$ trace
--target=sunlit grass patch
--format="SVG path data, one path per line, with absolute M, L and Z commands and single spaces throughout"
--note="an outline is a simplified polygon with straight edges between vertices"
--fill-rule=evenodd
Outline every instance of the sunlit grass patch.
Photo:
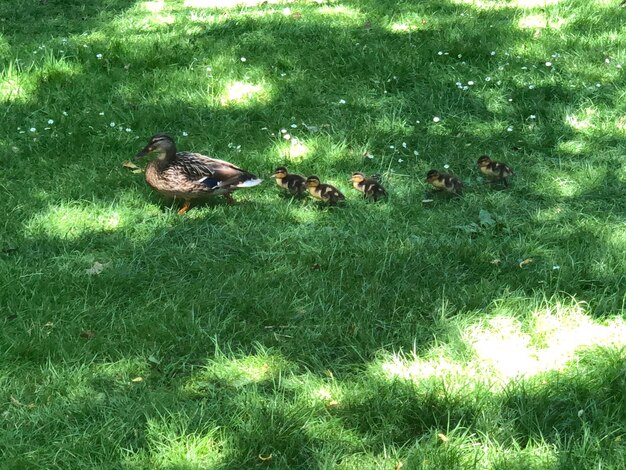
M 220 464 L 224 457 L 226 443 L 220 437 L 221 432 L 217 426 L 211 429 L 199 429 L 194 422 L 195 415 L 190 416 L 183 414 L 164 414 L 157 417 L 149 419 L 146 424 L 146 437 L 149 450 L 147 455 L 140 454 L 129 459 L 129 462 L 137 461 L 141 462 L 147 460 L 152 465 L 160 467 L 179 466 L 194 466 L 204 468 Z
M 449 390 L 454 390 L 458 393 L 471 384 L 489 384 L 497 388 L 505 386 L 511 381 L 531 377 L 545 372 L 563 370 L 581 351 L 596 347 L 620 349 L 626 346 L 626 326 L 620 318 L 599 322 L 592 320 L 581 303 L 566 304 L 558 302 L 554 304 L 548 303 L 543 307 L 520 318 L 512 312 L 507 312 L 506 303 L 495 309 L 493 314 L 471 323 L 459 322 L 453 335 L 449 337 L 450 343 L 445 343 L 422 356 L 414 353 L 409 357 L 402 355 L 394 355 L 380 365 L 383 371 L 390 379 L 395 377 L 416 382 L 436 378 L 449 382 Z
M 126 210 L 110 208 L 95 208 L 91 205 L 86 206 L 66 205 L 61 205 L 49 208 L 46 212 L 33 217 L 26 228 L 26 235 L 31 236 L 38 236 L 45 235 L 53 238 L 68 239 L 75 239 L 87 233 L 94 232 L 105 232 L 116 231 L 128 223 Z
M 235 81 L 227 84 L 219 100 L 220 104 L 225 107 L 244 107 L 253 106 L 266 103 L 271 100 L 272 95 L 265 85 L 259 84 L 248 83 L 240 81 Z

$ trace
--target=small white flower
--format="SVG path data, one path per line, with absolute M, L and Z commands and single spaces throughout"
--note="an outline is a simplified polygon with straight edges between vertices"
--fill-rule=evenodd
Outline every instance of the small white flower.
M 621 69 L 622 68 L 622 64 L 618 64 L 617 63 L 616 68 Z
M 404 159 L 400 158 L 398 159 L 398 163 L 402 163 L 404 161 L 402 160 Z
M 485 81 L 491 81 L 492 78 L 488 76 L 486 78 L 485 76 Z
M 395 146 L 394 145 L 390 145 L 389 148 L 391 149 L 395 149 Z
M 533 89 L 535 88 L 535 85 L 532 84 L 527 87 L 532 90 Z
M 297 124 L 291 124 L 291 126 L 289 127 L 293 128 L 297 128 L 298 127 Z
M 83 44 L 83 48 L 86 48 L 89 47 L 85 44 Z
M 103 112 L 99 112 L 100 117 L 101 116 L 104 116 L 105 113 Z
M 601 84 L 600 83 L 596 83 L 595 87 L 596 86 L 598 88 L 602 87 L 601 86 Z
M 419 155 L 419 152 L 416 150 L 414 150 L 413 153 L 416 157 L 417 156 Z
M 36 128 L 33 127 L 29 129 L 31 133 L 32 132 L 36 132 Z
M 546 67 L 550 67 L 552 66 L 552 62 L 548 61 L 546 63 L 545 61 L 545 65 Z
M 280 130 L 281 134 L 286 134 L 287 132 L 287 130 L 283 128 L 283 129 Z
M 283 139 L 287 140 L 291 139 L 291 135 L 289 133 L 285 133 L 284 135 L 283 133 Z
M 131 128 L 126 128 L 125 131 L 129 133 L 133 131 L 132 130 Z
M 507 132 L 512 132 L 513 130 L 513 128 L 511 127 L 507 127 Z
M 407 147 L 407 146 L 406 142 L 402 142 L 402 147 L 406 149 Z
M 438 117 L 436 116 L 434 117 L 433 118 L 433 122 L 437 123 L 441 121 L 442 120 Z
M 240 58 L 241 62 L 245 62 L 247 61 L 246 57 L 242 57 Z
M 529 68 L 525 66 L 522 66 L 521 68 L 522 70 L 526 70 Z
M 63 116 L 68 116 L 68 113 L 65 111 L 62 112 Z
M 533 119 L 532 120 L 536 119 L 536 115 L 532 114 L 529 116 L 529 119 Z
M 50 119 L 46 122 L 50 125 L 53 124 L 54 124 L 54 120 Z
M 467 84 L 470 86 L 473 86 L 474 85 L 474 81 L 470 80 Z
M 466 85 L 467 86 L 463 86 L 462 89 L 465 91 L 469 90 L 469 87 Z
M 182 134 L 185 138 L 186 137 L 188 136 L 188 133 L 185 131 L 183 131 Z
M 557 53 L 553 53 L 552 56 L 552 58 L 556 58 L 560 56 L 561 55 Z
M 18 133 L 23 134 L 25 133 L 25 131 L 21 131 Z
M 438 53 L 436 53 L 440 56 L 443 55 L 443 51 L 438 51 Z
M 48 127 L 45 127 L 44 130 L 49 130 L 52 128 Z
M 462 87 L 462 83 L 457 81 L 456 83 L 455 83 L 457 87 Z
M 111 128 L 115 127 L 116 123 L 115 125 L 115 122 L 111 122 L 110 125 L 110 127 L 113 127 Z
M 290 8 L 287 7 L 282 10 L 282 14 L 285 16 L 289 16 L 291 13 L 291 12 Z
M 508 101 L 511 102 L 514 100 L 511 98 L 509 98 Z
M 605 63 L 609 64 L 610 63 L 610 59 L 608 58 L 606 58 L 605 61 Z
M 97 53 L 99 54 L 96 54 L 97 59 L 100 59 L 98 60 L 102 59 L 103 55 L 101 53 Z
M 491 51 L 491 56 L 495 56 L 496 54 L 496 52 L 495 51 Z
M 339 104 L 346 104 L 346 100 L 342 99 L 340 99 L 339 102 Z
M 459 58 L 462 58 L 462 54 L 458 54 L 457 57 L 457 58 L 461 59 Z
M 288 74 L 284 73 L 281 73 L 280 76 L 282 77 L 284 77 Z
M 558 265 L 553 265 L 552 269 L 555 270 L 560 270 L 560 266 Z
M 444 164 L 444 169 L 449 169 L 450 167 L 450 165 L 448 164 Z
M 416 120 L 416 123 L 419 124 L 420 124 L 420 120 Z

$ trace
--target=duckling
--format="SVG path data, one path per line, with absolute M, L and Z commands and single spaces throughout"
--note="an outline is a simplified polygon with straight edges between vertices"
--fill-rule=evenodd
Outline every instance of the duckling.
M 287 190 L 291 195 L 298 196 L 302 195 L 307 191 L 306 178 L 297 174 L 289 174 L 287 170 L 283 165 L 275 169 L 271 177 L 275 178 L 276 184 L 280 187 Z
M 181 198 L 185 203 L 178 213 L 183 214 L 189 209 L 192 200 L 223 194 L 229 204 L 233 203 L 231 192 L 241 188 L 256 186 L 263 181 L 252 174 L 228 162 L 209 157 L 198 153 L 184 152 L 177 152 L 176 146 L 172 138 L 165 134 L 155 134 L 144 148 L 136 154 L 136 158 L 140 158 L 154 152 L 158 156 L 147 164 L 145 171 L 145 178 L 148 184 L 159 193 L 167 197 Z
M 491 160 L 489 156 L 483 155 L 478 159 L 477 164 L 481 172 L 482 173 L 493 182 L 501 181 L 505 187 L 508 186 L 507 178 L 515 174 L 513 170 L 507 165 L 503 163 Z
M 458 178 L 446 173 L 442 173 L 432 168 L 426 175 L 426 181 L 436 189 L 445 191 L 457 195 L 461 195 L 463 188 L 463 182 Z
M 375 202 L 387 196 L 387 192 L 379 182 L 379 178 L 374 176 L 368 178 L 361 172 L 354 172 L 350 180 L 355 189 L 363 193 L 364 198 L 373 200 Z
M 306 180 L 306 185 L 310 195 L 315 198 L 321 201 L 326 202 L 331 205 L 334 205 L 345 200 L 344 196 L 338 189 L 331 185 L 327 184 L 322 184 L 317 176 L 309 176 Z

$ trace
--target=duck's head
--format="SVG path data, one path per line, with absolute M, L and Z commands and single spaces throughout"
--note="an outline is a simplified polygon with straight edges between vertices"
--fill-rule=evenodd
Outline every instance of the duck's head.
M 426 176 L 426 181 L 430 183 L 431 182 L 439 178 L 440 174 L 439 171 L 435 170 L 436 169 L 432 169 L 430 170 L 429 170 Z
M 141 158 L 151 153 L 155 152 L 158 154 L 158 158 L 163 159 L 176 154 L 176 147 L 172 138 L 165 134 L 161 133 L 153 136 L 145 147 L 137 153 L 135 158 Z
M 361 172 L 356 172 L 352 174 L 350 181 L 354 183 L 360 183 L 364 181 L 365 179 L 365 175 Z
M 477 162 L 477 165 L 480 167 L 485 167 L 491 163 L 491 161 L 490 157 L 486 155 L 481 155 L 483 156 L 480 156 Z
M 276 178 L 285 178 L 288 174 L 286 167 L 282 166 L 276 168 L 271 176 L 271 177 Z
M 309 176 L 306 181 L 306 186 L 309 188 L 314 188 L 319 186 L 320 184 L 320 179 L 316 176 Z

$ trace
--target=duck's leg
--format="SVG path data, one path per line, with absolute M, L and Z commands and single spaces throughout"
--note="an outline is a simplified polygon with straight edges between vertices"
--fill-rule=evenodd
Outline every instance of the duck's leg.
M 186 198 L 183 206 L 178 212 L 179 215 L 181 215 L 187 212 L 190 207 L 191 203 L 191 200 Z
M 225 194 L 224 192 L 224 196 L 228 205 L 232 205 L 234 202 L 234 200 L 231 195 L 230 192 L 226 192 Z

